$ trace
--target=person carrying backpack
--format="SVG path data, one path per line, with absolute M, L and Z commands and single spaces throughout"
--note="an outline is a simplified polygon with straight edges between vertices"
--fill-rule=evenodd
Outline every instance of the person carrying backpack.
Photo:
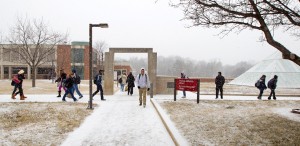
M 100 90 L 100 94 L 101 100 L 105 101 L 106 99 L 105 100 L 103 95 L 102 80 L 102 70 L 99 70 L 99 74 L 96 75 L 94 79 L 94 84 L 96 84 L 97 88 L 97 89 L 92 95 L 93 98 Z
M 258 98 L 260 101 L 264 90 L 267 89 L 266 84 L 265 86 L 265 81 L 266 75 L 262 75 L 259 80 L 258 80 L 256 84 L 259 84 L 255 86 L 260 90 L 260 92 L 257 98 Z
M 77 100 L 74 96 L 73 91 L 72 93 L 73 87 L 74 82 L 72 78 L 72 74 L 69 74 L 68 77 L 64 82 L 64 84 L 67 89 L 64 95 L 63 96 L 62 101 L 66 102 L 65 97 L 69 94 L 70 94 L 74 102 L 78 101 Z
M 23 81 L 25 78 L 24 74 L 24 70 L 20 70 L 17 75 L 14 76 L 12 80 L 13 80 L 14 85 L 14 89 L 12 93 L 12 99 L 17 99 L 14 97 L 18 94 L 20 94 L 20 100 L 25 100 L 25 98 L 28 98 L 24 96 L 22 85 Z M 18 89 L 18 92 L 15 91 Z
M 74 82 L 73 87 L 73 94 L 74 94 L 75 90 L 78 95 L 79 95 L 79 99 L 81 99 L 83 96 L 79 90 L 78 87 L 78 83 L 79 85 L 81 81 L 80 76 L 79 77 L 76 73 L 76 70 L 74 69 L 72 70 L 73 76 L 72 77 Z
M 145 74 L 145 69 L 143 68 L 141 68 L 141 73 L 139 74 L 138 75 L 136 79 L 137 79 L 137 83 L 139 91 L 139 106 L 142 106 L 142 102 L 143 102 L 143 106 L 145 109 L 146 103 L 146 99 L 147 91 L 151 90 L 150 89 L 150 82 L 149 78 L 147 74 Z
M 272 94 L 273 96 L 273 100 L 276 100 L 275 91 L 275 90 L 277 86 L 277 81 L 278 77 L 279 76 L 275 75 L 274 76 L 268 83 L 268 87 L 271 91 L 269 96 L 268 99 L 269 100 L 271 100 Z

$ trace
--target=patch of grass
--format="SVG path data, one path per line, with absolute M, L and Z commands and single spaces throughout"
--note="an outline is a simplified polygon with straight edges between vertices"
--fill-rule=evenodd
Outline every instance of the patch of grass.
M 86 104 L 76 103 L 38 103 L 0 103 L 0 130 L 2 130 L 5 137 L 5 141 L 10 141 L 9 146 L 10 144 L 17 145 L 59 145 L 62 141 L 67 135 L 67 133 L 73 131 L 74 128 L 79 127 L 82 122 L 86 116 L 90 115 L 93 112 L 90 110 L 86 110 Z M 4 141 L 4 139 L 0 138 L 0 141 Z M 33 133 L 26 133 L 31 132 Z
M 221 101 L 203 101 L 196 105 L 194 101 L 185 100 L 175 102 L 165 102 L 161 103 L 162 106 L 167 112 L 175 123 L 176 126 L 192 145 L 298 145 L 300 142 L 300 122 L 292 121 L 281 117 L 272 112 L 273 108 L 296 106 L 300 106 L 300 101 Z

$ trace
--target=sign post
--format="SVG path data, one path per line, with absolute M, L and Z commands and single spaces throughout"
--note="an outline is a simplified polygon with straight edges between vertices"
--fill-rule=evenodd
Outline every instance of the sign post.
M 195 92 L 197 91 L 197 103 L 199 103 L 200 97 L 199 99 L 200 93 L 199 95 L 200 91 L 200 79 L 183 79 L 179 78 L 181 79 L 174 79 L 175 86 L 174 89 L 174 101 L 176 101 L 176 90 L 186 91 L 190 91 Z

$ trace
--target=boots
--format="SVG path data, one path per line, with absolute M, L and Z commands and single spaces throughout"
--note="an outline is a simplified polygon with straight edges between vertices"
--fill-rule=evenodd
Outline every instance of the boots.
M 12 99 L 17 99 L 15 98 L 16 94 L 12 94 L 12 98 L 11 96 Z
M 58 96 L 56 97 L 61 97 L 61 91 L 58 91 Z
M 28 98 L 23 95 L 20 95 L 20 100 L 25 100 L 25 98 Z

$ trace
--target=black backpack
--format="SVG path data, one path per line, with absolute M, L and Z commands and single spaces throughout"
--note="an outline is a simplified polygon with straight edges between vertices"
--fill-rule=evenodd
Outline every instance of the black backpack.
M 257 80 L 256 84 L 255 82 L 255 87 L 259 88 L 260 86 L 260 80 Z
M 120 77 L 118 81 L 121 85 L 122 82 L 122 77 Z
M 76 75 L 74 80 L 75 84 L 80 84 L 81 83 L 81 79 L 80 76 Z

